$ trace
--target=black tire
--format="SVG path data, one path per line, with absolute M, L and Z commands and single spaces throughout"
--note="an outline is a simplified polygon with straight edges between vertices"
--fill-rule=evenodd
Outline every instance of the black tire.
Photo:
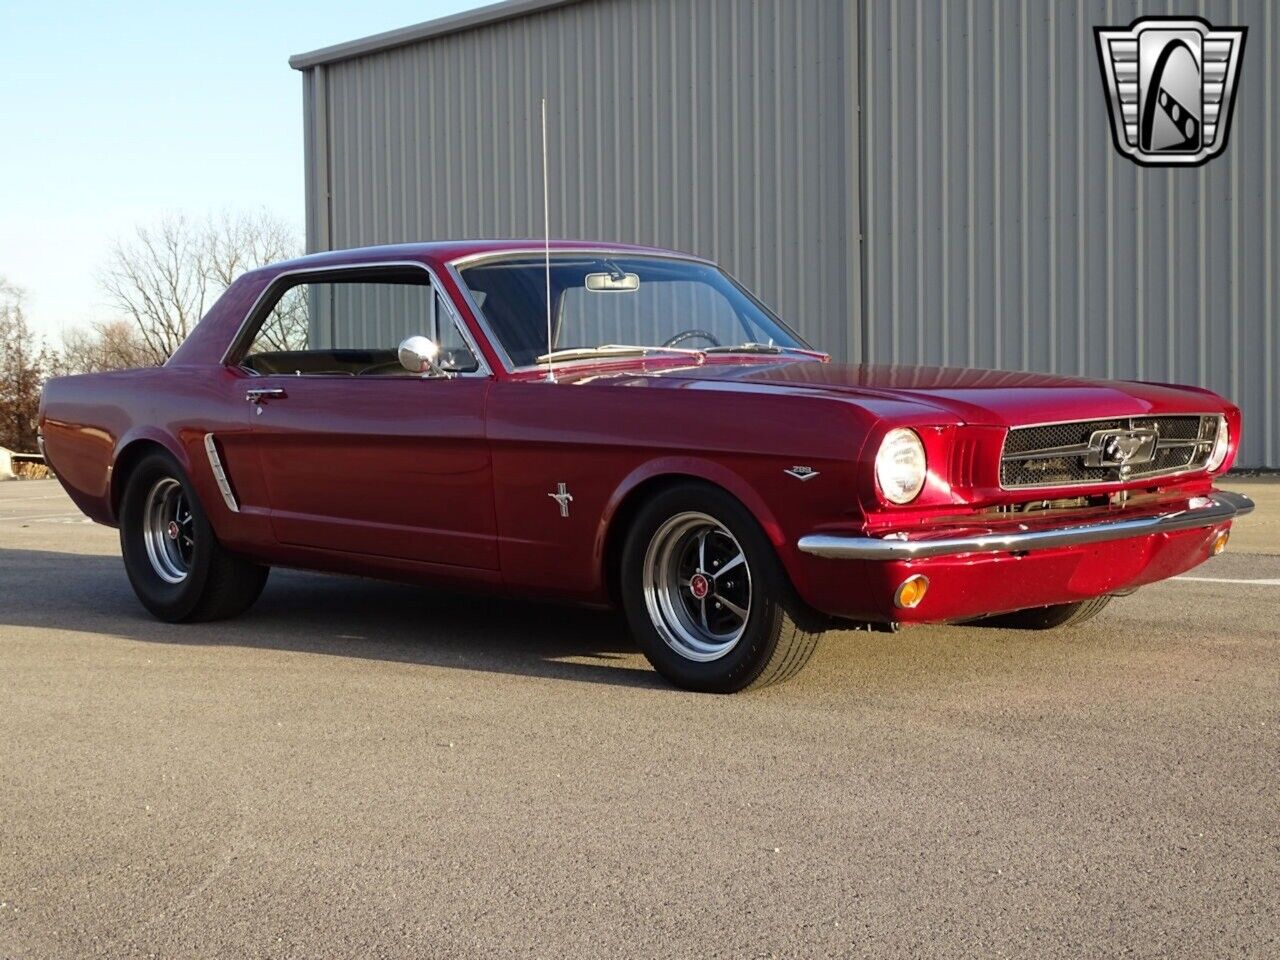
M 1013 629 L 1042 630 L 1079 625 L 1097 616 L 1112 599 L 1109 594 L 1087 600 L 1071 603 L 1028 609 L 981 619 L 977 623 L 988 626 Z
M 627 535 L 622 554 L 620 582 L 623 607 L 632 633 L 654 669 L 676 686 L 700 692 L 730 693 L 784 681 L 795 675 L 810 659 L 825 623 L 795 596 L 794 590 L 768 538 L 748 510 L 724 490 L 705 484 L 688 482 L 662 490 L 640 509 Z M 739 620 L 738 637 L 726 651 L 706 660 L 696 660 L 678 650 L 679 639 L 660 610 L 654 612 L 645 582 L 650 551 L 666 541 L 666 528 L 694 515 L 708 519 L 721 530 L 707 526 L 709 534 L 728 549 L 738 549 L 744 557 L 748 595 L 734 594 L 746 603 L 746 620 Z M 671 582 L 681 587 L 666 591 L 672 603 L 698 604 L 691 589 L 686 600 L 683 581 L 673 572 Z M 711 592 L 702 601 L 718 605 L 719 592 Z M 711 590 L 720 591 L 721 583 L 711 576 Z M 674 556 L 681 551 L 674 546 L 668 553 Z M 712 616 L 733 616 L 726 611 Z
M 130 472 L 122 499 L 119 525 L 121 548 L 130 582 L 142 605 L 158 619 L 168 622 L 204 622 L 236 616 L 249 608 L 261 594 L 270 569 L 228 553 L 218 541 L 192 485 L 174 458 L 168 452 L 158 451 L 142 458 Z M 161 488 L 168 490 L 186 510 L 180 515 L 185 556 L 176 561 L 182 575 L 180 582 L 172 582 L 175 568 L 169 567 L 169 580 L 160 572 L 166 562 L 153 559 L 147 543 L 146 530 L 150 497 Z

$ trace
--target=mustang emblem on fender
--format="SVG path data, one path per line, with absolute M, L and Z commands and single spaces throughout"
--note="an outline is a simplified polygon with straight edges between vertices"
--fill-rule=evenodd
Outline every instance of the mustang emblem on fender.
M 558 483 L 556 492 L 547 494 L 549 497 L 556 501 L 559 507 L 561 517 L 569 517 L 569 505 L 574 499 L 567 489 L 567 485 L 563 482 Z

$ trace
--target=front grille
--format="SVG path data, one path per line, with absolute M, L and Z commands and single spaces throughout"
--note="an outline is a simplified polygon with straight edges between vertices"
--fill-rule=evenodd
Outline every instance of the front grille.
M 1211 454 L 1218 422 L 1217 415 L 1178 415 L 1081 421 L 1013 428 L 1007 434 L 1001 460 L 1001 485 L 1006 488 L 1019 488 L 1127 481 L 1179 473 L 1205 466 Z M 1113 462 L 1103 448 L 1110 436 L 1149 435 L 1155 433 L 1154 447 L 1145 461 L 1125 464 Z

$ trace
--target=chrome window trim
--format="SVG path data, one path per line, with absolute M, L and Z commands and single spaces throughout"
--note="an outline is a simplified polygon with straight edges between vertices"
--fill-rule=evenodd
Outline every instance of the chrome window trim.
M 258 313 L 267 297 L 283 279 L 320 273 L 335 274 L 385 268 L 407 267 L 421 269 L 429 276 L 431 288 L 436 292 L 438 299 L 446 304 L 449 316 L 478 361 L 477 371 L 456 373 L 456 377 L 479 378 L 493 377 L 491 369 L 453 300 L 444 289 L 435 270 L 426 263 L 415 260 L 387 260 L 322 266 L 303 267 L 282 271 L 271 278 L 245 314 L 221 359 L 221 365 L 234 367 L 256 377 L 265 375 L 231 361 L 231 357 L 241 344 L 251 321 Z M 294 374 L 281 376 L 338 379 L 360 379 L 357 377 L 342 377 L 336 374 Z M 425 379 L 405 371 L 405 379 Z
M 607 245 L 556 246 L 551 249 L 552 256 L 560 254 L 595 254 L 602 253 L 623 256 L 635 256 L 659 259 L 674 259 L 691 261 L 713 266 L 718 266 L 714 261 L 692 254 L 676 251 L 663 251 L 640 248 L 629 248 L 621 246 L 612 246 Z M 527 247 L 511 247 L 498 250 L 487 250 L 465 255 L 449 261 L 447 265 L 459 268 L 472 266 L 483 261 L 530 255 L 543 255 L 546 248 L 542 245 L 532 245 Z
M 1025 424 L 1016 424 L 1006 428 L 1005 435 L 1002 439 L 999 459 L 997 463 L 997 475 L 1000 479 L 999 489 L 1011 493 L 1031 492 L 1045 490 L 1067 490 L 1085 486 L 1126 486 L 1141 485 L 1146 482 L 1185 476 L 1207 471 L 1207 465 L 1193 466 L 1157 473 L 1146 474 L 1125 479 L 1005 486 L 1001 476 L 1009 434 L 1014 430 L 1095 422 L 1108 420 L 1127 421 L 1173 417 L 1225 418 L 1225 413 L 1174 412 L 1154 414 L 1128 414 L 1121 416 L 1102 416 L 1076 419 L 1047 421 Z M 1203 441 L 1182 441 L 1173 445 L 1182 446 L 1203 445 Z M 1079 455 L 1074 453 L 1066 453 L 1062 456 Z
M 482 309 L 475 301 L 461 274 L 461 270 L 484 262 L 515 257 L 546 254 L 545 246 L 529 246 L 477 252 L 447 261 L 446 266 L 460 293 L 508 374 L 539 371 L 548 368 L 544 363 L 516 367 L 501 341 L 492 330 Z M 758 299 L 753 292 L 715 261 L 692 254 L 675 251 L 669 252 L 602 245 L 552 248 L 551 255 L 600 254 L 666 260 L 680 260 L 712 267 L 718 271 L 753 304 L 795 339 L 805 349 L 817 351 L 784 320 Z M 556 362 L 555 367 L 570 366 L 574 363 L 596 365 L 600 360 L 587 360 Z
M 214 433 L 207 433 L 204 437 L 204 446 L 212 472 L 220 492 L 228 509 L 234 513 L 240 513 L 238 504 L 230 487 L 223 464 L 217 450 Z

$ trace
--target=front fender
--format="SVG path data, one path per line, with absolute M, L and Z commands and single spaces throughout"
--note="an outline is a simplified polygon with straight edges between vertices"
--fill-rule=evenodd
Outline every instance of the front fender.
M 861 516 L 853 482 L 853 463 L 819 462 L 820 475 L 814 481 L 802 481 L 785 473 L 791 461 L 774 457 L 753 457 L 743 462 L 744 471 L 703 457 L 674 455 L 652 459 L 632 470 L 618 485 L 603 511 L 592 554 L 601 587 L 611 584 L 612 564 L 618 560 L 626 524 L 639 506 L 646 488 L 663 479 L 694 479 L 713 484 L 733 495 L 748 509 L 764 531 L 789 577 L 804 597 L 804 568 L 795 546 L 798 536 L 831 513 L 833 496 L 844 501 L 834 515 L 848 522 Z M 815 486 L 825 482 L 827 489 Z
M 776 548 L 784 544 L 784 534 L 776 516 L 764 499 L 741 475 L 721 464 L 705 458 L 685 456 L 667 456 L 648 461 L 635 469 L 618 485 L 603 511 L 597 539 L 597 556 L 602 555 L 606 536 L 621 506 L 637 488 L 653 480 L 666 477 L 699 479 L 720 486 L 741 501 L 754 515 Z

